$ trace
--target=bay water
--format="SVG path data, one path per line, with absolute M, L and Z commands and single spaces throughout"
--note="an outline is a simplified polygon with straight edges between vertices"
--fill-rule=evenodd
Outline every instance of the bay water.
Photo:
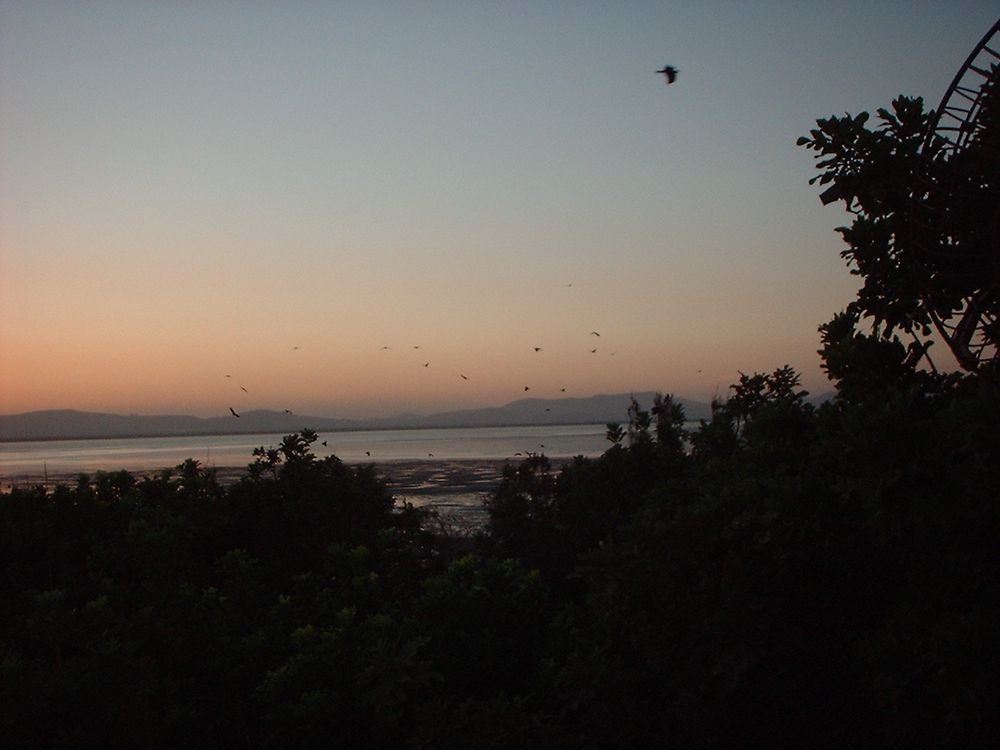
M 48 477 L 121 470 L 140 473 L 175 467 L 189 457 L 208 467 L 244 467 L 253 461 L 252 449 L 259 447 L 278 447 L 283 437 L 281 433 L 189 436 L 14 442 L 0 443 L 0 488 L 43 481 Z M 312 450 L 319 457 L 335 454 L 346 463 L 376 463 L 397 461 L 514 460 L 529 453 L 543 453 L 552 458 L 600 455 L 609 445 L 605 439 L 606 425 L 589 424 L 585 425 L 490 427 L 357 431 L 321 433 Z

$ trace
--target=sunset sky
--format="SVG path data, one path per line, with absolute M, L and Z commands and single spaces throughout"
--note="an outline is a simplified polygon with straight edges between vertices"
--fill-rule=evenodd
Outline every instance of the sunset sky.
M 819 204 L 812 154 L 794 144 L 822 116 L 886 107 L 897 94 L 921 95 L 933 108 L 972 48 L 996 20 L 996 2 L 384 2 L 0 2 L 0 414 L 55 408 L 210 416 L 260 407 L 326 416 L 362 417 L 501 404 L 519 398 L 658 390 L 706 401 L 744 373 L 794 365 L 812 392 L 829 390 L 819 367 L 817 327 L 852 300 L 857 285 L 839 256 L 842 210 Z M 671 86 L 653 72 L 669 63 L 680 70 Z

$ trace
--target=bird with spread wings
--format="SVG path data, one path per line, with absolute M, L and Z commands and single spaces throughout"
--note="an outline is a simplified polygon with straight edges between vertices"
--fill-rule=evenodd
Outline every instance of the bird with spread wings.
M 678 70 L 672 66 L 668 65 L 660 70 L 656 71 L 657 74 L 661 74 L 665 76 L 666 84 L 671 84 L 675 82 Z

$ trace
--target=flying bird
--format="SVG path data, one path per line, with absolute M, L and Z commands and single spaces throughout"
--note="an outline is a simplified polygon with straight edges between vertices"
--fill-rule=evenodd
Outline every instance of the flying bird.
M 284 409 L 284 413 L 288 414 L 292 414 L 292 411 L 288 409 Z
M 524 386 L 524 391 L 526 392 L 530 390 L 529 386 Z
M 247 389 L 245 387 L 241 386 L 240 385 L 241 390 L 248 393 Z
M 388 346 L 382 346 L 380 350 L 390 350 L 390 347 Z
M 430 362 L 427 362 L 423 364 L 423 367 L 429 367 Z
M 534 347 L 534 351 L 537 352 L 539 352 L 543 349 L 540 347 Z
M 561 388 L 560 390 L 561 392 L 565 392 L 566 390 L 566 388 Z
M 231 374 L 225 374 L 226 379 L 227 378 L 231 378 L 232 377 Z
M 229 407 L 229 409 L 233 416 L 238 418 L 241 416 L 231 407 Z
M 590 352 L 592 354 L 597 352 L 597 351 L 596 347 L 595 349 L 591 349 Z
M 467 381 L 469 378 L 463 374 L 460 374 L 460 376 L 462 379 Z
M 664 74 L 667 85 L 674 83 L 676 79 L 678 70 L 672 66 L 667 65 L 662 69 L 655 72 L 658 74 Z
M 595 336 L 600 337 L 600 333 L 596 331 L 591 331 L 590 334 Z
M 328 444 L 329 443 L 325 440 L 320 444 L 323 446 L 327 446 Z

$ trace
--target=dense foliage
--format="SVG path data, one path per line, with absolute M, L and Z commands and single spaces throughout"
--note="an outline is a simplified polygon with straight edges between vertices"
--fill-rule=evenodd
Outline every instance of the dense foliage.
M 242 481 L 225 489 L 193 460 L 162 476 L 137 480 L 125 472 L 81 477 L 76 487 L 12 491 L 0 504 L 0 731 L 14 746 L 481 747 L 655 747 L 981 745 L 997 732 L 1000 562 L 1000 392 L 969 378 L 929 392 L 918 385 L 812 407 L 788 367 L 767 375 L 744 376 L 695 433 L 685 436 L 683 410 L 667 396 L 646 413 L 633 403 L 628 427 L 608 429 L 615 441 L 600 459 L 577 459 L 556 471 L 543 455 L 510 465 L 489 504 L 489 524 L 474 550 L 461 550 L 429 532 L 426 515 L 410 507 L 398 509 L 371 469 L 313 457 L 310 433 L 288 436 L 279 449 L 262 450 Z
M 821 174 L 813 180 L 828 186 L 822 196 L 827 203 L 838 199 L 852 215 L 852 225 L 838 228 L 847 246 L 842 255 L 862 282 L 857 298 L 846 311 L 867 321 L 873 334 L 889 340 L 898 334 L 909 342 L 914 356 L 922 355 L 934 327 L 942 334 L 959 364 L 966 369 L 998 378 L 997 348 L 1000 344 L 1000 104 L 995 87 L 998 76 L 995 68 L 982 89 L 974 128 L 969 126 L 967 143 L 957 150 L 935 132 L 935 114 L 924 110 L 921 98 L 898 97 L 889 109 L 878 109 L 876 128 L 868 128 L 869 113 L 820 119 L 808 137 L 799 138 L 799 144 L 815 152 Z

